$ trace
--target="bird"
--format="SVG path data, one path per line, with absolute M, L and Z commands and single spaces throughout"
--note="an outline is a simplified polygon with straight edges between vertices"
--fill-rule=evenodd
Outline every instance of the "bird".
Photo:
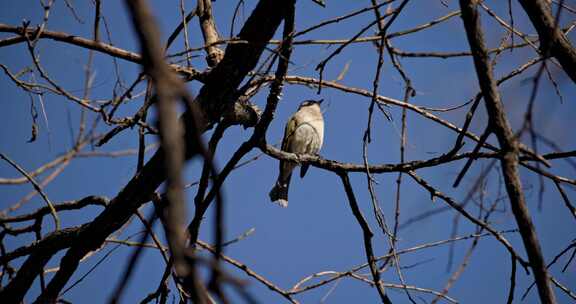
M 306 100 L 301 103 L 297 111 L 291 116 L 286 125 L 281 149 L 284 151 L 299 154 L 317 154 L 322 146 L 324 134 L 324 120 L 320 106 L 323 100 Z M 288 191 L 292 172 L 298 164 L 294 162 L 281 160 L 279 166 L 279 174 L 276 182 L 269 194 L 270 200 L 277 203 L 283 207 L 288 207 Z M 300 177 L 304 177 L 309 167 L 309 163 L 301 166 Z

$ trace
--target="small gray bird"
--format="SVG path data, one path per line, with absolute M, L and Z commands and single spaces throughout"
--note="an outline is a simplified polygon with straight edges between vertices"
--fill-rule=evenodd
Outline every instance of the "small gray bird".
M 281 150 L 298 154 L 317 154 L 321 147 L 323 142 L 324 130 L 324 121 L 320 106 L 322 100 L 307 100 L 302 102 L 297 111 L 291 116 L 286 125 Z M 270 192 L 269 196 L 272 202 L 276 202 L 283 207 L 288 207 L 288 192 L 292 171 L 298 164 L 294 162 L 284 161 L 280 161 L 279 175 L 275 185 Z M 304 177 L 308 169 L 309 165 L 306 164 L 301 166 L 300 177 Z

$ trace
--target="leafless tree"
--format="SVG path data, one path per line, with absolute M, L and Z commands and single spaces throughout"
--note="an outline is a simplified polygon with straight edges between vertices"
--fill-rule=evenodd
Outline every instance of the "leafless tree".
M 19 47 L 30 64 L 14 68 L 8 57 L 0 57 L 5 85 L 30 97 L 32 129 L 29 147 L 41 136 L 51 136 L 42 128 L 44 96 L 54 96 L 78 109 L 78 125 L 71 127 L 74 143 L 68 151 L 35 168 L 0 150 L 4 175 L 20 176 L 0 178 L 3 187 L 34 187 L 13 205 L 3 199 L 0 220 L 0 297 L 3 303 L 19 303 L 28 298 L 37 303 L 67 303 L 65 293 L 101 265 L 90 258 L 112 246 L 134 246 L 110 298 L 111 303 L 119 302 L 144 250 L 158 250 L 166 271 L 157 274 L 158 288 L 141 294 L 142 303 L 167 302 L 172 295 L 182 302 L 204 303 L 257 302 L 258 298 L 249 291 L 246 284 L 261 284 L 289 303 L 298 303 L 300 294 L 348 279 L 366 283 L 374 289 L 382 303 L 416 301 L 424 296 L 436 301 L 458 302 L 449 293 L 471 260 L 481 238 L 491 238 L 510 254 L 507 304 L 520 300 L 518 295 L 533 288 L 516 284 L 517 271 L 523 270 L 530 274 L 541 303 L 557 303 L 557 293 L 576 301 L 576 295 L 560 278 L 576 254 L 574 235 L 567 235 L 572 241 L 552 256 L 543 253 L 544 242 L 537 232 L 526 180 L 537 182 L 541 202 L 545 193 L 555 193 L 562 203 L 545 206 L 576 219 L 576 209 L 572 201 L 575 188 L 576 150 L 561 150 L 563 146 L 574 145 L 574 138 L 560 142 L 541 131 L 541 112 L 534 110 L 539 91 L 553 89 L 562 100 L 562 90 L 573 90 L 576 79 L 576 51 L 568 36 L 576 24 L 576 9 L 565 0 L 520 0 L 516 1 L 448 0 L 385 0 L 358 1 L 357 8 L 312 23 L 298 18 L 302 6 L 320 11 L 338 3 L 334 0 L 263 0 L 229 2 L 227 13 L 214 11 L 212 0 L 174 1 L 161 5 L 174 5 L 181 16 L 165 39 L 160 32 L 158 22 L 164 20 L 145 0 L 124 0 L 124 6 L 140 49 L 136 52 L 113 45 L 114 28 L 108 25 L 106 11 L 108 1 L 94 0 L 89 4 L 91 22 L 79 15 L 74 1 L 40 0 L 41 20 L 19 24 L 0 23 L 0 51 Z M 224 199 L 222 189 L 234 170 L 265 158 L 293 161 L 333 174 L 341 181 L 345 201 L 361 234 L 365 263 L 340 271 L 311 272 L 291 287 L 283 287 L 223 252 L 226 246 L 244 239 L 247 234 L 226 242 L 225 208 L 232 202 Z M 282 94 L 299 85 L 320 96 L 329 90 L 368 102 L 363 119 L 361 163 L 354 163 L 312 155 L 285 153 L 268 142 L 267 133 L 275 117 Z M 112 199 L 97 195 L 54 203 L 44 188 L 80 158 L 134 157 L 138 168 Z M 458 106 L 432 107 L 413 102 L 420 93 L 407 60 L 444 61 L 463 59 L 475 70 L 474 82 L 467 85 L 481 90 Z M 403 275 L 402 255 L 438 246 L 451 246 L 462 239 L 471 241 L 462 261 L 440 291 L 418 286 Z M 51 75 L 50 60 L 41 53 L 55 45 L 87 51 L 83 89 L 78 91 Z M 447 212 L 454 214 L 453 232 L 448 239 L 407 247 L 402 245 L 401 227 L 421 224 L 423 220 Z M 353 48 L 369 45 L 374 65 L 360 85 L 345 85 L 348 64 L 342 66 L 336 79 L 327 81 L 337 58 Z M 437 157 L 407 155 L 409 122 L 419 121 L 415 129 L 436 128 L 452 140 Z M 457 28 L 467 39 L 469 50 L 436 51 L 426 45 L 417 53 L 397 47 L 397 38 L 418 45 L 418 35 L 432 30 L 448 38 Z M 395 124 L 400 123 L 398 143 L 387 146 L 400 152 L 398 162 L 380 164 L 367 154 L 379 128 Z M 409 213 L 401 208 L 405 200 L 401 193 L 407 183 L 445 205 L 424 213 Z M 95 55 L 113 63 L 116 79 L 106 98 L 93 98 Z M 501 92 L 503 84 L 518 79 L 530 80 L 520 89 L 530 93 L 515 105 L 525 107 L 521 115 L 513 112 Z M 242 126 L 246 139 L 238 145 L 220 170 L 213 162 L 223 146 L 227 131 Z M 439 5 L 448 13 L 393 32 L 400 20 L 419 20 L 412 15 L 418 6 Z M 387 174 L 395 176 L 394 200 L 386 203 L 393 214 L 384 214 L 376 179 Z M 76 26 L 90 29 L 91 37 L 78 36 L 72 31 L 55 30 L 49 25 L 62 13 L 76 18 Z M 441 181 L 426 178 L 426 172 L 451 169 L 455 187 L 441 190 Z M 107 146 L 123 133 L 134 137 L 139 147 L 109 152 Z M 395 76 L 402 83 L 398 99 L 382 95 L 383 77 Z M 187 181 L 183 174 L 185 164 L 193 158 L 201 161 L 196 181 Z M 61 218 L 63 212 L 72 210 L 90 219 L 76 226 Z M 140 74 L 126 83 L 121 60 L 140 68 Z M 303 68 L 299 52 L 307 47 L 321 50 L 321 58 L 309 58 Z M 135 242 L 121 233 L 132 224 L 144 230 Z M 199 239 L 201 227 L 212 224 L 213 244 Z M 503 70 L 502 63 L 513 57 L 527 58 L 513 70 Z M 459 221 L 465 221 L 475 229 L 469 235 L 457 235 Z M 369 200 L 358 199 L 362 191 L 350 176 L 361 176 Z M 80 263 L 95 263 L 91 270 L 75 281 Z M 334 39 L 326 34 L 331 27 L 350 35 Z M 532 27 L 526 29 L 514 23 L 527 15 Z M 202 33 L 202 45 L 192 44 L 191 33 Z M 514 217 L 513 230 L 500 222 L 510 214 Z M 387 271 L 396 274 L 394 283 L 382 277 Z M 566 133 L 572 134 L 573 121 L 564 121 Z M 378 242 L 384 242 L 387 252 L 375 250 Z M 390 289 L 402 290 L 403 296 L 390 296 Z M 25 204 L 32 201 L 45 204 L 35 209 Z M 558 229 L 558 234 L 574 233 L 574 229 Z M 38 295 L 31 290 L 36 281 L 40 285 Z M 574 94 L 565 100 L 567 109 L 574 100 Z M 239 269 L 243 276 L 230 273 L 231 267 Z M 551 267 L 562 258 L 564 268 Z M 185 217 L 187 208 L 193 210 L 192 218 Z M 501 34 L 495 47 L 493 33 Z M 194 95 L 190 89 L 191 84 L 199 88 Z M 330 122 L 355 126 L 349 121 Z M 508 240 L 518 235 L 522 242 Z M 158 219 L 162 229 L 153 228 Z

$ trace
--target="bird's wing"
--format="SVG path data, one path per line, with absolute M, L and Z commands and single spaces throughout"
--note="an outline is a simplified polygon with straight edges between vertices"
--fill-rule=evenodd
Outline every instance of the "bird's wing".
M 284 151 L 290 152 L 292 152 L 287 150 L 295 132 L 297 128 L 296 126 L 298 125 L 298 121 L 296 116 L 292 116 L 287 123 L 285 129 L 282 145 L 281 149 Z

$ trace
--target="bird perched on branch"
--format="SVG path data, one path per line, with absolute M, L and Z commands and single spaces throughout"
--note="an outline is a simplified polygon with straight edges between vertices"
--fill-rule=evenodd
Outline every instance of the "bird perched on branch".
M 286 125 L 281 149 L 284 151 L 299 154 L 317 154 L 321 147 L 323 142 L 324 130 L 324 121 L 320 106 L 323 100 L 305 100 L 300 105 L 297 111 L 291 116 Z M 280 172 L 277 180 L 269 195 L 272 202 L 276 202 L 283 207 L 288 207 L 288 192 L 292 171 L 298 164 L 294 162 L 280 160 L 279 168 Z M 305 176 L 309 166 L 308 164 L 303 164 L 300 173 L 301 178 Z

